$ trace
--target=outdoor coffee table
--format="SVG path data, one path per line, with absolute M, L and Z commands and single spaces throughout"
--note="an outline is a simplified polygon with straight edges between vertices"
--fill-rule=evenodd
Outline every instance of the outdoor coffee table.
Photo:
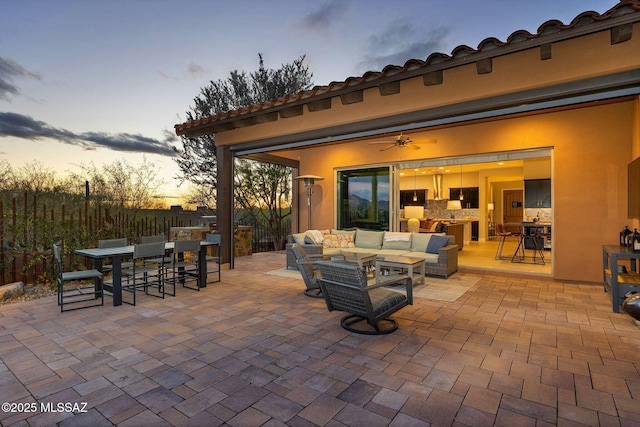
M 376 279 L 376 283 L 386 280 L 383 271 L 386 270 L 394 270 L 407 271 L 407 275 L 411 278 L 413 284 L 415 285 L 424 283 L 425 271 L 425 263 L 424 259 L 420 258 L 404 256 L 388 255 L 386 256 L 380 256 L 376 259 L 375 266 L 376 271 L 375 275 Z M 419 276 L 414 281 L 414 273 L 416 269 L 419 269 Z
M 356 264 L 362 269 L 366 272 L 369 272 L 374 265 L 376 260 L 376 254 L 361 253 L 353 252 L 343 252 L 339 255 L 335 255 L 331 257 L 333 261 L 344 261 L 350 263 Z

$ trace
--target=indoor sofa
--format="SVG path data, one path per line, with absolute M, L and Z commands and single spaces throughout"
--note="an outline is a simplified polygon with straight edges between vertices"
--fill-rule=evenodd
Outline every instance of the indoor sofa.
M 297 268 L 296 260 L 291 248 L 294 242 L 301 244 L 309 255 L 324 255 L 329 256 L 338 255 L 347 252 L 367 253 L 381 255 L 401 255 L 425 259 L 425 275 L 447 278 L 458 270 L 458 247 L 455 243 L 455 237 L 441 233 L 418 233 L 359 230 L 313 230 L 288 236 L 286 251 L 287 268 Z

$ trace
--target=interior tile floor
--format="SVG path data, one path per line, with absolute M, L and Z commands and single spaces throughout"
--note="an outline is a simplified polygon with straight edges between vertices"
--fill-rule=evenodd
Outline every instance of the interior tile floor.
M 339 326 L 340 312 L 328 312 L 323 300 L 304 297 L 302 281 L 262 274 L 286 265 L 283 251 L 238 258 L 234 270 L 223 270 L 223 280 L 198 292 L 179 288 L 177 296 L 162 300 L 142 295 L 137 306 L 104 306 L 60 314 L 55 297 L 0 306 L 0 401 L 12 403 L 0 413 L 2 426 L 156 426 L 179 425 L 210 426 L 463 426 L 640 425 L 640 324 L 624 313 L 613 313 L 607 296 L 597 284 L 567 284 L 546 278 L 483 274 L 480 281 L 454 303 L 419 298 L 396 314 L 401 328 L 387 336 L 365 336 L 348 333 Z
M 495 257 L 498 249 L 499 239 L 490 240 L 482 242 L 475 242 L 465 243 L 462 250 L 459 253 L 459 266 L 464 272 L 491 273 L 497 273 L 501 272 L 552 278 L 552 263 L 553 255 L 551 249 L 543 250 L 544 260 L 544 264 L 540 264 L 540 257 L 536 256 L 536 263 L 533 262 L 533 250 L 529 249 L 525 250 L 525 258 L 524 262 L 512 262 L 512 258 L 518 246 L 519 238 L 511 237 L 505 240 L 502 252 L 504 259 L 495 260 Z

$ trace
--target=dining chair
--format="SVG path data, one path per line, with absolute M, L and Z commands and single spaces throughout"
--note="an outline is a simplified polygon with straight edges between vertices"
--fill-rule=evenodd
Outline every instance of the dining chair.
M 167 238 L 163 235 L 153 235 L 151 236 L 141 236 L 141 243 L 143 244 L 154 243 L 158 243 L 162 242 L 163 243 L 167 242 Z M 157 258 L 153 258 L 146 261 L 147 263 L 152 264 L 156 264 L 162 262 L 166 264 L 170 264 L 172 260 L 170 256 L 166 256 L 166 253 L 163 253 L 163 259 Z
M 98 241 L 98 248 L 103 249 L 108 248 L 127 247 L 127 238 L 118 238 L 116 239 L 103 239 Z M 102 272 L 110 272 L 113 268 L 111 264 L 106 264 L 102 263 Z M 132 266 L 132 262 L 124 262 L 121 264 L 121 268 L 129 268 Z
M 170 268 L 172 271 L 172 278 L 171 280 L 175 294 L 175 287 L 179 281 L 183 287 L 199 291 L 202 286 L 200 282 L 200 269 L 199 262 L 200 240 L 179 240 L 174 242 L 174 250 L 172 254 L 172 261 Z M 195 282 L 194 286 L 188 285 L 187 282 Z
M 163 242 L 147 243 L 134 245 L 133 264 L 131 268 L 122 271 L 122 275 L 128 278 L 127 283 L 122 285 L 122 292 L 127 292 L 132 294 L 132 303 L 123 299 L 123 303 L 136 306 L 136 291 L 144 288 L 145 294 L 160 298 L 164 298 L 167 293 L 165 287 L 166 266 L 164 261 L 165 247 L 164 241 Z M 169 295 L 175 296 L 175 287 Z M 155 288 L 156 293 L 148 291 Z M 155 262 L 150 262 L 150 260 L 158 260 Z
M 102 279 L 102 273 L 95 269 L 66 272 L 63 271 L 61 252 L 61 247 L 54 243 L 53 249 L 57 272 L 58 300 L 58 304 L 62 312 L 104 305 L 104 295 Z M 65 288 L 65 283 L 72 283 L 76 285 L 72 287 L 68 284 Z M 65 305 L 73 307 L 65 309 Z M 91 285 L 88 285 L 87 281 L 91 281 Z
M 221 235 L 208 233 L 206 236 L 206 241 L 214 244 L 207 247 L 211 247 L 215 253 L 215 255 L 206 255 L 207 269 L 207 278 L 209 273 L 217 273 L 217 280 L 211 281 L 206 283 L 213 283 L 221 281 L 221 259 L 220 255 Z M 209 270 L 210 262 L 214 265 L 215 270 Z

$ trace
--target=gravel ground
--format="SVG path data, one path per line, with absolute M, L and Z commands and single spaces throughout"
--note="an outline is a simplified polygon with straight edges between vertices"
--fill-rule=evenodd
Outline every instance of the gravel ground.
M 25 292 L 23 295 L 3 300 L 0 301 L 0 305 L 8 304 L 30 300 L 33 300 L 52 295 L 56 295 L 57 290 L 49 284 L 26 284 L 25 287 Z

